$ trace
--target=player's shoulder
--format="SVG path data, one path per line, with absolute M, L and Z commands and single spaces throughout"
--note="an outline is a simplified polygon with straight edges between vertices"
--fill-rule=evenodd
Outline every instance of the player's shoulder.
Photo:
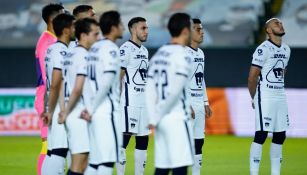
M 289 47 L 290 46 L 285 43 L 282 43 L 282 46 L 286 52 L 290 52 L 291 50 L 291 48 Z

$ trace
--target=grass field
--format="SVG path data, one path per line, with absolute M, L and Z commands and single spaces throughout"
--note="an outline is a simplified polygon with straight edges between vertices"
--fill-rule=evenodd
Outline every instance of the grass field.
M 249 165 L 248 159 L 249 155 L 249 149 L 252 139 L 248 138 L 229 136 L 207 136 L 203 150 L 205 155 L 203 160 L 204 162 L 201 174 L 214 175 L 246 175 L 250 173 L 248 169 Z M 37 155 L 40 149 L 40 139 L 37 137 L 0 137 L 0 175 L 36 175 L 36 167 L 35 167 Z M 283 150 L 284 158 L 283 156 L 282 175 L 307 175 L 307 139 L 298 139 L 288 138 L 284 145 Z M 269 175 L 270 171 L 269 148 L 271 139 L 268 139 L 264 146 L 260 174 Z M 133 155 L 134 140 L 132 140 L 127 150 L 127 175 L 133 175 L 134 164 L 133 166 L 134 153 Z M 153 139 L 151 138 L 149 146 L 148 159 L 145 174 L 148 175 L 153 174 L 154 169 L 153 146 Z

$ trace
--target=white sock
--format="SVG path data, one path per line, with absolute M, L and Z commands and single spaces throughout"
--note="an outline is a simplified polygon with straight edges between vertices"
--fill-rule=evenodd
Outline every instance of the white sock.
M 112 172 L 113 168 L 104 166 L 102 165 L 101 164 L 98 168 L 97 175 L 112 175 Z
M 46 155 L 44 161 L 43 159 L 43 163 L 41 169 L 41 173 L 42 175 L 46 175 L 48 172 L 48 168 L 50 156 Z
M 282 145 L 273 143 L 271 143 L 270 151 L 271 165 L 271 175 L 280 175 L 280 170 L 282 158 Z
M 200 172 L 202 164 L 202 154 L 197 154 L 199 155 L 194 155 L 194 163 L 192 167 L 192 175 L 200 175 Z
M 120 156 L 119 160 L 120 159 L 118 163 L 116 163 L 117 175 L 124 175 L 125 171 L 126 157 L 126 149 L 122 148 L 120 148 Z
M 135 149 L 134 155 L 135 159 L 135 175 L 142 175 L 144 174 L 145 164 L 146 166 L 147 154 L 147 150 L 143 150 Z
M 97 171 L 98 170 L 88 165 L 84 173 L 84 175 L 96 175 Z
M 64 158 L 60 156 L 55 155 L 51 155 L 48 161 L 48 164 L 47 171 L 46 175 L 64 175 L 65 173 L 64 169 L 65 165 L 65 158 Z
M 262 145 L 254 142 L 252 142 L 250 150 L 250 175 L 258 175 L 259 171 L 259 167 L 262 155 Z

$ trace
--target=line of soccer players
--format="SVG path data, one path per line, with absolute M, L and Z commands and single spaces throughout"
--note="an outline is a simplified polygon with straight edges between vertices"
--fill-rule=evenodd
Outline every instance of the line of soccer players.
M 142 17 L 133 17 L 127 25 L 131 36 L 120 48 L 115 43 L 117 39 L 122 38 L 124 27 L 122 23 L 120 14 L 116 11 L 108 11 L 103 13 L 97 21 L 93 7 L 86 5 L 80 5 L 75 8 L 72 15 L 65 13 L 61 5 L 51 4 L 43 8 L 43 16 L 48 22 L 45 42 L 38 44 L 39 51 L 38 64 L 40 79 L 38 83 L 38 98 L 45 99 L 43 104 L 37 99 L 39 113 L 48 129 L 48 151 L 42 167 L 42 175 L 64 174 L 65 158 L 69 159 L 69 175 L 85 174 L 90 175 L 111 175 L 115 163 L 119 175 L 125 173 L 126 154 L 125 152 L 131 136 L 135 136 L 136 142 L 134 155 L 135 159 L 135 175 L 143 174 L 147 158 L 148 136 L 154 130 L 155 148 L 155 175 L 167 175 L 171 170 L 174 175 L 187 174 L 187 166 L 192 166 L 193 175 L 199 175 L 202 163 L 202 147 L 204 143 L 204 128 L 205 116 L 210 117 L 212 113 L 209 106 L 204 77 L 205 56 L 202 50 L 197 47 L 203 42 L 204 32 L 200 19 L 191 19 L 187 13 L 176 13 L 171 16 L 166 26 L 172 38 L 169 43 L 160 47 L 149 61 L 148 50 L 141 44 L 146 41 L 148 36 L 148 28 L 146 19 Z M 261 130 L 257 132 L 251 150 L 251 163 L 251 173 L 258 174 L 260 147 L 268 133 L 263 131 L 263 127 L 270 127 L 270 123 L 264 125 L 260 123 Z M 274 147 L 279 147 L 275 162 L 277 168 L 273 170 L 279 174 L 281 154 L 281 146 L 285 137 L 283 124 L 279 130 L 273 134 Z M 254 54 L 253 71 L 257 71 L 254 79 L 258 78 L 262 62 L 263 49 L 258 49 L 258 60 Z M 283 75 L 277 67 L 270 80 L 282 81 Z M 252 98 L 254 98 L 256 85 L 250 88 Z M 286 47 L 277 52 L 286 52 L 290 48 Z M 272 21 L 269 21 L 266 27 L 270 28 Z M 260 122 L 262 122 L 262 117 L 260 112 Z M 45 85 L 46 91 L 41 90 Z M 51 37 L 53 32 L 56 38 Z M 272 120 L 267 117 L 263 120 Z M 45 39 L 41 37 L 39 42 Z

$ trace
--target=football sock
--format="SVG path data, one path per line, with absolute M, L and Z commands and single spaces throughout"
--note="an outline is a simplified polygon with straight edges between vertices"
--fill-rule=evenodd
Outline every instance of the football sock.
M 120 148 L 120 160 L 117 164 L 116 162 L 117 175 L 124 175 L 125 171 L 126 157 L 126 149 L 122 148 Z
M 146 166 L 147 154 L 147 150 L 143 150 L 135 149 L 134 155 L 135 159 L 135 175 L 142 175 L 144 174 L 145 164 Z
M 271 167 L 271 175 L 278 175 L 280 174 L 280 170 L 282 159 L 282 145 L 279 144 L 271 143 L 270 151 Z
M 250 175 L 258 175 L 260 162 L 261 161 L 262 151 L 262 145 L 254 142 L 252 142 L 250 150 Z
M 197 154 L 199 155 L 194 155 L 194 163 L 192 167 L 192 175 L 200 175 L 200 172 L 202 164 L 202 154 Z

